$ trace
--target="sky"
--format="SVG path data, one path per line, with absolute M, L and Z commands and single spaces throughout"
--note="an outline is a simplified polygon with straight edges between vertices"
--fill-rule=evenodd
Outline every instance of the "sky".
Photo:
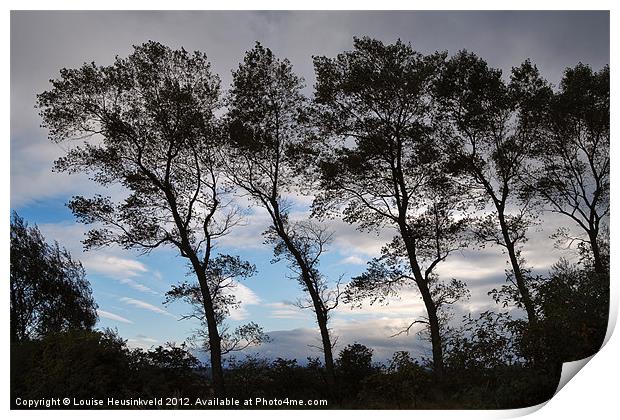
M 84 176 L 51 173 L 52 162 L 64 153 L 61 147 L 49 141 L 34 105 L 35 95 L 49 88 L 49 79 L 58 77 L 58 69 L 93 61 L 102 65 L 112 64 L 115 56 L 128 56 L 134 46 L 153 39 L 169 46 L 206 52 L 225 90 L 242 56 L 257 40 L 291 62 L 296 73 L 306 79 L 306 95 L 311 95 L 314 81 L 312 55 L 333 56 L 352 47 L 353 36 L 370 36 L 390 43 L 402 39 L 421 52 L 471 50 L 486 59 L 490 65 L 506 72 L 529 57 L 548 81 L 557 85 L 565 68 L 583 62 L 597 70 L 609 62 L 609 14 L 605 12 L 489 12 L 479 11 L 457 12 L 206 12 L 129 12 L 11 12 L 11 17 L 11 123 L 10 136 L 11 209 L 39 228 L 48 240 L 56 240 L 84 264 L 99 310 L 99 328 L 116 328 L 130 346 L 147 348 L 169 342 L 183 343 L 197 325 L 190 321 L 178 319 L 190 310 L 182 304 L 163 305 L 165 291 L 185 278 L 188 269 L 173 249 L 158 249 L 147 255 L 115 248 L 84 252 L 80 243 L 88 227 L 77 223 L 65 205 L 71 196 L 106 192 Z M 292 303 L 303 296 L 296 282 L 288 277 L 289 272 L 284 262 L 271 264 L 272 252 L 260 236 L 268 225 L 268 214 L 255 209 L 244 223 L 218 244 L 220 251 L 239 255 L 257 266 L 257 274 L 239 284 L 235 293 L 243 305 L 232 311 L 228 324 L 232 327 L 251 321 L 260 323 L 273 340 L 252 351 L 267 357 L 291 357 L 301 361 L 318 355 L 319 336 L 310 311 L 297 309 Z M 376 359 L 385 359 L 398 350 L 408 350 L 415 356 L 428 355 L 430 346 L 415 335 L 390 336 L 424 314 L 423 304 L 415 290 L 408 290 L 386 306 L 338 307 L 331 319 L 333 334 L 339 337 L 336 352 L 349 343 L 358 342 L 373 347 Z M 444 278 L 454 277 L 467 282 L 472 297 L 455 308 L 457 316 L 497 307 L 486 292 L 503 284 L 506 258 L 498 248 L 488 247 L 455 253 L 440 265 L 438 273 Z M 320 268 L 333 280 L 341 276 L 346 280 L 363 272 L 365 265 L 394 234 L 388 230 L 369 234 L 337 220 L 327 222 L 336 234 Z M 575 258 L 575 251 L 555 249 L 549 236 L 566 220 L 546 214 L 531 231 L 522 254 L 533 271 L 544 274 L 560 257 Z M 310 198 L 297 196 L 294 218 L 305 218 Z

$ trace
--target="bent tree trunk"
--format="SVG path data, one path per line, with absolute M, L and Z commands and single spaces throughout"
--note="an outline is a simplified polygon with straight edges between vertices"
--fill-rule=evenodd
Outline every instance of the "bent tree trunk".
M 538 319 L 533 301 L 520 265 L 518 259 L 514 241 L 511 239 L 509 231 L 503 212 L 503 208 L 498 208 L 498 215 L 503 238 L 509 255 L 509 258 L 519 293 L 528 318 L 528 324 L 533 328 L 536 324 Z
M 209 338 L 209 345 L 210 359 L 212 374 L 212 383 L 214 390 L 215 396 L 220 397 L 224 395 L 225 391 L 222 363 L 221 338 L 219 334 L 215 312 L 206 276 L 200 266 L 200 264 L 195 264 L 192 257 L 192 263 L 198 279 L 203 299 L 203 306 L 207 323 L 207 330 Z
M 310 276 L 309 271 L 300 253 L 292 243 L 286 234 L 284 233 L 282 238 L 290 251 L 294 256 L 302 272 L 302 278 L 312 300 L 318 326 L 320 331 L 326 371 L 326 380 L 329 393 L 334 396 L 336 389 L 336 384 L 334 362 L 333 358 L 332 345 L 329 333 L 327 312 Z
M 328 316 L 327 311 L 311 277 L 310 270 L 300 251 L 295 245 L 285 230 L 283 219 L 279 211 L 279 204 L 275 201 L 270 204 L 274 207 L 271 214 L 276 231 L 286 246 L 288 250 L 294 258 L 296 263 L 301 271 L 303 282 L 309 293 L 311 298 L 316 316 L 317 323 L 319 327 L 321 336 L 326 372 L 326 380 L 329 394 L 334 396 L 336 389 L 336 381 L 332 347 L 328 326 Z
M 333 395 L 336 389 L 335 371 L 333 358 L 332 345 L 327 324 L 328 318 L 325 310 L 323 307 L 323 302 L 318 298 L 318 294 L 314 289 L 312 295 L 314 308 L 317 315 L 317 322 L 319 326 L 321 337 L 326 369 L 326 380 L 329 393 Z
M 432 297 L 427 279 L 423 275 L 416 257 L 415 249 L 409 236 L 406 225 L 403 222 L 400 227 L 402 237 L 405 244 L 410 266 L 413 272 L 415 281 L 422 296 L 427 314 L 431 340 L 433 359 L 433 371 L 437 378 L 441 378 L 444 370 L 442 342 L 437 308 Z
M 515 249 L 513 244 L 507 242 L 507 248 L 516 283 L 528 318 L 528 322 L 530 326 L 534 326 L 538 320 L 535 308 L 528 288 L 526 284 L 524 275 L 519 264 Z
M 181 243 L 180 248 L 182 252 L 191 263 L 193 270 L 196 275 L 200 288 L 205 316 L 207 323 L 207 330 L 209 338 L 209 346 L 212 375 L 212 383 L 215 395 L 219 397 L 224 395 L 225 391 L 222 363 L 221 338 L 219 334 L 216 314 L 214 304 L 209 287 L 205 269 L 207 267 L 202 265 L 199 257 L 191 246 L 181 218 L 177 211 L 173 211 L 173 215 L 175 223 L 181 234 Z M 173 195 L 167 190 L 166 195 L 169 202 L 173 204 L 171 207 L 176 210 L 176 201 Z M 205 256 L 205 264 L 209 262 L 210 247 Z
M 427 282 L 423 280 L 419 281 L 415 280 L 419 288 L 427 311 L 430 331 L 433 357 L 433 368 L 435 373 L 438 378 L 442 377 L 444 365 L 443 360 L 442 340 L 441 339 L 439 321 L 436 306 L 433 301 Z

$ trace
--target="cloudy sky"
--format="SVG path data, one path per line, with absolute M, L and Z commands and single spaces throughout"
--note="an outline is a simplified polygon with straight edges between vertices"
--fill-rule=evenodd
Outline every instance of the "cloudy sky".
M 313 82 L 312 55 L 333 56 L 352 47 L 352 37 L 368 35 L 390 43 L 398 39 L 409 42 L 420 52 L 472 50 L 505 73 L 529 57 L 551 83 L 558 83 L 565 68 L 583 61 L 597 70 L 609 62 L 609 13 L 601 12 L 220 12 L 11 12 L 11 207 L 31 223 L 36 223 L 47 238 L 57 240 L 83 262 L 100 308 L 99 327 L 114 327 L 133 346 L 147 347 L 171 341 L 182 342 L 195 326 L 178 318 L 188 310 L 180 304 L 163 307 L 164 292 L 185 277 L 186 268 L 174 250 L 157 250 L 147 256 L 112 248 L 82 253 L 80 241 L 87 228 L 76 223 L 64 203 L 73 195 L 90 195 L 101 190 L 85 177 L 51 173 L 51 164 L 64 150 L 48 141 L 34 106 L 35 95 L 49 87 L 48 79 L 57 77 L 59 68 L 80 66 L 84 61 L 110 65 L 116 55 L 127 56 L 135 45 L 153 39 L 174 48 L 206 51 L 225 88 L 230 84 L 232 70 L 257 40 L 291 61 L 296 72 L 305 78 L 309 96 Z M 270 264 L 271 252 L 259 236 L 267 225 L 267 215 L 257 210 L 248 216 L 247 222 L 219 245 L 222 252 L 235 253 L 257 265 L 258 274 L 238 286 L 236 293 L 244 304 L 231 314 L 231 327 L 250 320 L 260 323 L 274 340 L 257 351 L 269 356 L 287 356 L 304 360 L 308 356 L 318 356 L 318 337 L 310 312 L 299 310 L 290 304 L 302 295 L 295 281 L 288 279 L 285 264 Z M 333 316 L 332 326 L 341 346 L 356 341 L 373 347 L 378 358 L 388 357 L 394 350 L 409 350 L 415 355 L 425 354 L 428 346 L 414 335 L 389 338 L 395 332 L 423 314 L 423 306 L 415 291 L 405 291 L 400 299 L 386 306 L 340 307 Z M 503 282 L 506 261 L 499 248 L 489 248 L 455 254 L 440 267 L 439 275 L 465 280 L 471 291 L 471 299 L 457 308 L 457 313 L 478 312 L 495 306 L 486 293 Z M 332 221 L 335 239 L 321 267 L 332 279 L 344 274 L 345 279 L 363 272 L 365 264 L 393 234 L 388 231 L 374 235 L 360 232 L 342 222 Z M 534 271 L 544 273 L 560 256 L 574 257 L 571 251 L 555 250 L 549 237 L 564 220 L 544 216 L 541 224 L 532 229 L 523 255 Z M 296 217 L 303 218 L 308 199 L 299 197 Z

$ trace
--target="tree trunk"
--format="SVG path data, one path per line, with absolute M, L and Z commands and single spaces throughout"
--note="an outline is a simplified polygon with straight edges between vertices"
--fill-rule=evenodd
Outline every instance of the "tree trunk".
M 279 206 L 276 200 L 272 200 L 273 212 L 271 213 L 276 231 L 285 244 L 288 250 L 293 256 L 302 274 L 302 279 L 310 295 L 313 305 L 321 335 L 326 371 L 326 379 L 329 395 L 335 395 L 336 387 L 335 370 L 332 349 L 332 345 L 327 324 L 328 320 L 328 315 L 325 310 L 319 292 L 315 288 L 310 275 L 310 267 L 308 267 L 302 255 L 290 238 L 285 229 L 283 220 L 279 211 Z
M 522 301 L 524 305 L 530 326 L 536 324 L 538 319 L 534 305 L 519 264 L 514 245 L 508 242 L 507 245 L 508 252 L 515 279 Z
M 309 270 L 299 252 L 290 240 L 287 235 L 283 235 L 287 238 L 283 238 L 290 252 L 294 255 L 296 260 L 302 271 L 302 276 L 304 283 L 310 294 L 313 304 L 318 325 L 320 330 L 326 370 L 326 379 L 329 395 L 335 395 L 336 389 L 336 381 L 334 364 L 331 341 L 328 328 L 328 316 L 326 312 L 322 301 L 310 277 Z
M 600 274 L 607 274 L 607 271 L 603 262 L 599 247 L 598 242 L 597 234 L 593 228 L 592 230 L 588 231 L 589 239 L 592 252 L 593 256 L 594 267 L 595 273 Z
M 211 322 L 208 323 L 209 336 L 210 356 L 212 372 L 212 378 L 215 396 L 220 397 L 225 394 L 225 390 L 222 365 L 221 342 L 217 329 L 217 326 L 213 327 L 211 326 Z
M 423 276 L 416 258 L 415 249 L 408 233 L 408 228 L 403 221 L 400 225 L 401 235 L 405 244 L 411 269 L 412 269 L 416 283 L 422 296 L 425 307 L 427 313 L 431 340 L 433 359 L 433 369 L 437 378 L 441 378 L 443 374 L 443 366 L 444 368 L 443 358 L 442 341 L 440 331 L 439 319 L 437 313 L 437 308 L 432 297 L 427 280 Z
M 220 397 L 224 395 L 225 391 L 222 363 L 221 340 L 218 329 L 216 317 L 206 277 L 199 265 L 195 269 L 203 298 L 203 306 L 207 323 L 207 327 L 209 339 L 209 344 L 212 379 L 212 383 L 216 397 Z
M 509 254 L 509 258 L 513 271 L 518 290 L 520 294 L 528 318 L 528 322 L 531 327 L 535 325 L 538 320 L 533 302 L 522 271 L 518 259 L 514 244 L 511 238 L 504 216 L 502 209 L 498 208 L 498 217 L 505 245 Z
M 330 338 L 327 323 L 327 315 L 322 315 L 317 317 L 317 321 L 321 334 L 325 362 L 327 387 L 330 395 L 334 395 L 336 388 L 336 383 L 335 372 L 332 348 L 332 344 Z
M 440 327 L 436 307 L 433 301 L 427 282 L 423 280 L 419 282 L 417 280 L 416 282 L 419 288 L 427 311 L 430 331 L 433 357 L 433 366 L 435 374 L 438 378 L 442 377 L 444 364 L 443 363 L 443 357 L 442 342 L 440 332 Z

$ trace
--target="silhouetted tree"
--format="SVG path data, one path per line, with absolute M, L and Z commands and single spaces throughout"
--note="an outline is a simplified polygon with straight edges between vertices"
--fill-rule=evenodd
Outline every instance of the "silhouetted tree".
M 124 341 L 112 331 L 75 331 L 52 333 L 39 340 L 12 345 L 11 366 L 12 393 L 22 398 L 54 398 L 71 396 L 69 398 L 116 398 L 127 396 L 131 380 L 129 353 Z
M 451 380 L 445 384 L 446 393 L 452 396 L 453 408 L 469 408 L 480 407 L 493 408 L 508 407 L 515 408 L 529 406 L 545 401 L 552 397 L 557 387 L 561 364 L 549 363 L 549 359 L 536 355 L 537 364 L 530 364 L 533 355 L 529 346 L 530 338 L 544 322 L 541 318 L 533 328 L 529 328 L 527 320 L 519 318 L 513 319 L 509 313 L 486 311 L 476 316 L 466 314 L 461 325 L 451 330 L 446 341 L 446 370 Z M 535 351 L 539 351 L 539 345 Z
M 362 381 L 372 374 L 376 372 L 376 370 L 372 363 L 373 350 L 364 345 L 357 343 L 348 345 L 340 351 L 336 364 L 339 380 L 339 384 L 342 389 L 344 394 L 350 398 L 356 398 L 362 387 Z
M 238 281 L 253 275 L 256 267 L 239 258 L 226 255 L 219 255 L 211 259 L 206 277 L 213 280 L 213 287 L 221 289 L 217 299 L 213 301 L 221 342 L 221 352 L 223 356 L 229 353 L 243 350 L 249 347 L 259 345 L 269 339 L 260 326 L 253 322 L 236 327 L 232 332 L 224 323 L 232 308 L 236 309 L 242 303 L 235 298 L 234 290 Z M 185 282 L 174 286 L 166 294 L 165 305 L 177 300 L 182 300 L 190 305 L 192 312 L 182 317 L 186 319 L 195 319 L 201 323 L 192 338 L 206 352 L 210 352 L 209 330 L 204 315 L 204 302 L 199 284 L 195 282 Z
M 104 187 L 118 185 L 128 192 L 126 199 L 117 201 L 98 195 L 92 198 L 74 197 L 68 205 L 80 222 L 95 225 L 84 242 L 86 249 L 114 244 L 147 252 L 163 245 L 173 246 L 186 259 L 199 285 L 208 332 L 214 389 L 220 395 L 224 388 L 221 361 L 221 338 L 218 328 L 218 311 L 225 300 L 219 276 L 213 276 L 211 266 L 214 241 L 228 233 L 238 220 L 237 213 L 220 181 L 220 157 L 215 112 L 219 106 L 219 78 L 213 74 L 205 54 L 198 52 L 191 54 L 182 49 L 176 51 L 153 41 L 135 47 L 129 58 L 117 58 L 113 65 L 100 67 L 91 62 L 77 69 L 61 69 L 59 79 L 51 81 L 53 88 L 37 96 L 44 126 L 48 128 L 50 139 L 58 143 L 73 140 L 75 144 L 65 155 L 56 161 L 55 170 L 90 173 L 93 179 Z
M 455 375 L 463 375 L 465 371 L 470 371 L 480 373 L 485 370 L 490 370 L 512 365 L 518 362 L 520 357 L 516 348 L 515 331 L 513 321 L 508 313 L 494 313 L 490 311 L 486 311 L 473 318 L 471 313 L 463 316 L 463 322 L 457 330 L 451 332 L 450 339 L 446 340 L 446 363 Z
M 90 285 L 85 276 L 85 272 L 80 262 L 73 259 L 69 252 L 56 242 L 52 246 L 47 243 L 37 226 L 30 227 L 26 221 L 14 212 L 11 219 L 10 232 L 10 332 L 12 343 L 39 338 L 53 333 L 71 330 L 91 330 L 97 321 L 97 306 L 93 298 Z
M 584 268 L 562 259 L 551 268 L 549 278 L 536 282 L 536 302 L 541 315 L 541 325 L 530 339 L 531 344 L 527 350 L 537 352 L 540 358 L 559 364 L 588 357 L 596 353 L 602 346 L 607 329 L 609 314 L 609 278 L 599 274 L 591 267 Z
M 397 351 L 382 370 L 366 378 L 363 382 L 363 388 L 360 395 L 361 399 L 371 404 L 376 404 L 378 408 L 391 408 L 395 406 L 399 408 L 418 408 L 418 400 L 428 398 L 428 393 L 432 389 L 431 372 L 417 361 L 411 358 L 410 353 L 405 351 Z
M 545 135 L 540 137 L 536 156 L 542 165 L 537 174 L 539 178 L 531 184 L 542 197 L 550 211 L 564 215 L 574 221 L 586 234 L 586 238 L 578 237 L 572 238 L 568 229 L 562 229 L 560 234 L 564 239 L 575 240 L 587 244 L 592 254 L 593 264 L 596 273 L 603 274 L 608 273 L 608 258 L 603 245 L 605 232 L 604 227 L 608 222 L 610 207 L 610 141 L 609 66 L 605 67 L 596 73 L 587 65 L 580 64 L 572 68 L 566 69 L 558 92 L 551 97 L 547 109 L 540 109 L 547 114 Z
M 146 350 L 139 348 L 130 350 L 126 356 L 129 362 L 129 369 L 133 376 L 129 379 L 130 392 L 136 393 L 143 398 L 160 398 L 164 396 L 177 396 L 187 398 L 203 397 L 207 388 L 205 377 L 199 373 L 202 368 L 200 361 L 193 355 L 189 351 L 185 344 L 177 345 L 173 343 L 167 343 L 163 346 L 159 346 Z
M 425 305 L 432 343 L 434 367 L 437 374 L 441 374 L 443 362 L 439 320 L 431 284 L 436 278 L 433 270 L 453 251 L 463 246 L 464 219 L 457 221 L 465 200 L 443 169 L 446 157 L 437 143 L 436 129 L 433 117 L 432 83 L 444 58 L 443 53 L 424 56 L 414 51 L 410 46 L 399 41 L 390 45 L 367 38 L 355 38 L 354 50 L 340 54 L 336 58 L 314 57 L 317 80 L 315 95 L 317 124 L 323 136 L 330 136 L 332 140 L 324 144 L 319 155 L 320 191 L 313 204 L 314 212 L 319 215 L 341 214 L 346 222 L 357 224 L 361 229 L 389 226 L 397 229 L 398 235 L 382 252 L 382 257 L 371 262 L 366 273 L 354 280 L 352 286 L 363 292 L 388 293 L 413 283 L 418 287 Z
M 49 334 L 40 339 L 11 344 L 11 391 L 14 403 L 16 397 L 33 399 L 67 397 L 79 399 L 136 398 L 157 398 L 179 396 L 190 398 L 204 397 L 209 388 L 204 376 L 199 373 L 203 365 L 182 345 L 178 346 L 170 343 L 147 350 L 128 348 L 125 341 L 114 331 L 108 329 L 104 331 L 92 331 L 76 330 Z
M 312 309 L 315 313 L 321 336 L 328 386 L 333 392 L 335 384 L 332 351 L 333 343 L 328 328 L 329 312 L 338 305 L 339 292 L 331 291 L 326 280 L 319 270 L 319 260 L 331 238 L 331 233 L 317 223 L 308 221 L 292 221 L 290 215 L 291 204 L 284 194 L 294 192 L 299 186 L 296 158 L 294 156 L 304 139 L 305 131 L 303 123 L 306 117 L 306 101 L 301 92 L 303 81 L 293 73 L 290 61 L 277 59 L 270 50 L 257 43 L 253 49 L 247 52 L 243 62 L 233 74 L 233 84 L 230 92 L 228 117 L 231 151 L 228 174 L 233 183 L 244 191 L 269 214 L 272 224 L 266 234 L 267 241 L 274 244 L 274 253 L 277 260 L 282 258 L 289 262 L 302 288 L 308 295 L 308 302 L 300 305 Z
M 438 117 L 449 124 L 444 127 L 446 138 L 446 148 L 451 156 L 452 169 L 462 175 L 462 183 L 470 188 L 472 193 L 491 202 L 492 211 L 479 219 L 475 231 L 482 243 L 492 243 L 502 246 L 507 251 L 512 271 L 508 279 L 513 279 L 519 295 L 518 304 L 523 306 L 531 323 L 535 323 L 537 317 L 520 248 L 526 240 L 527 229 L 534 223 L 536 215 L 531 195 L 525 194 L 521 176 L 532 171 L 528 159 L 532 156 L 539 128 L 538 119 L 542 118 L 539 110 L 550 94 L 550 89 L 540 76 L 537 69 L 528 61 L 513 69 L 510 82 L 505 84 L 500 70 L 489 68 L 485 61 L 472 53 L 461 51 L 446 62 L 435 88 L 438 102 Z

